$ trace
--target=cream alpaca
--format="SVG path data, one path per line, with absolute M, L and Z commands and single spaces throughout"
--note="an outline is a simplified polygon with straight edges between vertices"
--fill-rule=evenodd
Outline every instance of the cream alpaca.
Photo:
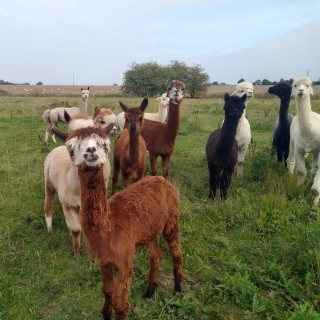
M 48 140 L 49 133 L 52 137 L 53 142 L 56 143 L 56 140 L 54 134 L 52 133 L 52 129 L 57 127 L 59 121 L 60 122 L 66 123 L 66 121 L 64 117 L 64 110 L 67 110 L 69 115 L 71 118 L 77 115 L 81 115 L 81 114 L 85 115 L 87 112 L 87 102 L 89 95 L 89 86 L 88 89 L 85 89 L 81 88 L 81 98 L 82 96 L 81 104 L 80 108 L 76 107 L 66 108 L 61 107 L 52 109 L 48 109 L 44 111 L 42 117 L 43 121 L 49 124 L 49 125 L 46 131 L 45 137 L 45 141 L 47 144 Z
M 238 146 L 238 161 L 236 166 L 237 174 L 238 179 L 243 177 L 243 164 L 247 150 L 251 141 L 251 132 L 250 125 L 245 115 L 247 110 L 245 109 L 238 123 L 236 135 L 235 139 L 237 140 Z M 236 90 L 231 94 L 236 96 L 241 97 L 246 93 L 247 97 L 245 104 L 247 108 L 248 101 L 253 97 L 253 85 L 249 82 L 241 82 L 236 86 Z
M 320 174 L 318 169 L 319 165 L 318 164 L 320 148 L 320 115 L 312 111 L 310 97 L 313 93 L 312 82 L 308 77 L 300 77 L 293 82 L 292 89 L 292 96 L 295 98 L 297 114 L 293 119 L 290 129 L 290 144 L 289 155 L 287 161 L 287 167 L 290 174 L 293 174 L 295 167 L 298 174 L 298 183 L 300 186 L 303 182 L 307 173 L 305 162 L 305 158 L 308 153 L 312 153 L 313 155 L 311 174 L 316 174 L 312 188 L 313 200 L 314 203 L 318 203 L 320 192 Z

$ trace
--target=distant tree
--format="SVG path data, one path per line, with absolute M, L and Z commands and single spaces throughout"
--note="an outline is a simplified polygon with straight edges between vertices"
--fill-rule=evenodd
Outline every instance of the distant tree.
M 238 83 L 244 82 L 246 81 L 242 78 L 236 83 L 240 84 Z
M 170 62 L 170 64 L 166 66 L 161 66 L 155 62 L 152 61 L 147 63 L 142 64 L 132 63 L 129 70 L 125 72 L 123 82 L 122 90 L 127 94 L 143 96 L 155 96 L 166 92 L 168 84 L 173 80 L 178 80 L 182 82 L 186 85 L 186 92 L 190 94 L 191 97 L 195 97 L 206 91 L 209 84 L 209 76 L 203 72 L 205 70 L 199 65 L 193 65 L 192 67 L 188 67 L 185 63 L 174 60 Z
M 114 83 L 113 86 L 118 86 L 118 84 L 116 83 Z
M 271 85 L 272 83 L 272 82 L 266 79 L 263 79 L 261 84 L 264 85 Z
M 167 76 L 163 67 L 156 63 L 151 61 L 147 63 L 142 64 L 132 63 L 129 70 L 127 70 L 124 74 L 122 90 L 128 94 L 142 96 L 154 96 L 166 91 L 166 81 Z
M 44 84 L 40 81 L 35 84 L 37 85 L 42 85 Z
M 320 77 L 318 80 L 313 82 L 314 85 L 320 85 Z
M 219 85 L 219 82 L 218 81 L 214 81 L 210 84 L 213 85 Z
M 262 81 L 261 80 L 257 80 L 253 82 L 253 85 L 261 85 L 262 83 Z

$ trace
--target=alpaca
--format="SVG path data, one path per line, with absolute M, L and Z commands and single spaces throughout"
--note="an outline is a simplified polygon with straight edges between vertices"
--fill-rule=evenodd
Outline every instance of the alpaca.
M 231 183 L 231 177 L 237 162 L 238 145 L 235 138 L 239 119 L 242 115 L 246 106 L 244 105 L 247 98 L 246 93 L 242 97 L 234 96 L 229 97 L 228 93 L 224 96 L 225 103 L 224 107 L 225 113 L 225 118 L 222 127 L 212 132 L 208 140 L 206 147 L 206 151 L 208 166 L 210 177 L 210 185 L 209 198 L 214 199 L 218 187 L 220 187 L 220 199 L 225 201 L 228 189 Z
M 81 233 L 81 228 L 79 220 L 80 198 L 80 189 L 77 169 L 72 163 L 66 146 L 59 146 L 51 151 L 47 156 L 44 163 L 45 191 L 45 202 L 44 207 L 46 224 L 48 233 L 52 234 L 53 204 L 56 192 L 57 193 L 62 207 L 67 225 L 73 240 L 74 257 L 80 257 Z M 71 118 L 65 110 L 64 116 L 68 125 L 69 133 L 83 127 L 94 126 L 94 121 L 87 116 L 81 115 Z M 110 160 L 107 158 L 104 167 L 104 177 L 106 186 L 107 186 L 111 171 Z M 110 140 L 108 140 L 107 147 L 110 151 Z M 110 131 L 113 129 L 113 124 L 109 125 Z M 66 133 L 64 139 L 69 135 Z
M 159 155 L 162 159 L 162 173 L 163 177 L 168 178 L 168 174 L 170 162 L 170 158 L 174 150 L 175 142 L 179 130 L 180 112 L 180 104 L 183 99 L 185 86 L 184 84 L 176 80 L 171 82 L 168 88 L 167 94 L 170 100 L 169 103 L 169 110 L 167 123 L 163 123 L 146 119 L 145 118 L 141 133 L 141 134 L 145 141 L 149 152 L 149 156 L 151 167 L 151 175 L 157 175 L 157 158 Z
M 48 143 L 48 135 L 50 134 L 52 137 L 53 142 L 56 143 L 55 135 L 51 132 L 53 128 L 57 127 L 59 121 L 65 123 L 66 123 L 64 116 L 64 110 L 67 109 L 70 116 L 71 117 L 73 117 L 80 114 L 86 114 L 87 112 L 87 102 L 89 95 L 89 86 L 88 89 L 85 89 L 81 88 L 81 95 L 82 99 L 80 108 L 76 107 L 66 108 L 61 107 L 52 109 L 48 109 L 44 111 L 42 117 L 43 121 L 49 124 L 49 125 L 46 131 L 45 138 L 45 142 Z
M 164 122 L 167 116 L 168 111 L 169 99 L 167 95 L 167 93 L 163 93 L 159 98 L 158 96 L 157 100 L 160 101 L 159 104 L 158 109 L 156 113 L 145 113 L 144 115 L 144 119 L 147 119 L 155 121 Z M 125 123 L 125 114 L 126 113 L 122 112 L 117 115 L 117 121 L 121 131 L 123 130 Z
M 94 113 L 91 117 L 97 127 L 98 123 L 101 127 L 106 127 L 109 123 L 114 123 L 115 125 L 111 132 L 110 131 L 110 135 L 114 135 L 117 133 L 117 129 L 116 125 L 117 121 L 117 117 L 113 112 L 117 105 L 118 104 L 114 104 L 110 109 L 105 108 L 101 108 L 100 105 L 97 105 L 94 111 Z
M 313 93 L 312 82 L 308 77 L 300 77 L 293 82 L 292 89 L 292 96 L 295 98 L 297 114 L 292 121 L 290 131 L 290 140 L 289 155 L 287 161 L 287 167 L 290 174 L 294 173 L 295 165 L 298 176 L 298 185 L 302 184 L 307 173 L 305 162 L 305 157 L 308 153 L 312 153 L 313 155 L 311 174 L 316 174 L 311 190 L 312 190 L 313 201 L 314 205 L 318 203 L 320 195 L 320 177 L 318 159 L 319 161 L 320 143 L 320 115 L 312 111 L 310 97 Z
M 251 141 L 251 134 L 250 125 L 248 121 L 245 116 L 247 114 L 245 109 L 239 121 L 237 129 L 236 138 L 238 145 L 238 161 L 236 165 L 237 175 L 238 179 L 243 177 L 243 164 L 247 150 Z M 236 96 L 241 97 L 245 94 L 247 95 L 247 99 L 245 104 L 247 108 L 248 101 L 253 97 L 253 85 L 249 82 L 241 82 L 236 86 L 236 90 L 231 94 Z
M 148 104 L 148 99 L 144 98 L 139 108 L 127 108 L 120 100 L 120 104 L 125 113 L 125 126 L 124 130 L 120 132 L 115 141 L 114 152 L 114 158 L 113 165 L 114 165 L 112 181 L 112 195 L 114 194 L 117 186 L 120 171 L 121 169 L 124 184 L 126 189 L 130 184 L 134 183 L 143 178 L 146 168 L 146 144 L 140 133 L 143 123 L 144 111 Z
M 289 152 L 290 134 L 290 128 L 293 117 L 293 115 L 287 112 L 289 107 L 292 88 L 291 84 L 284 83 L 280 83 L 270 88 L 269 87 L 268 92 L 275 95 L 279 97 L 281 101 L 279 112 L 279 116 L 274 125 L 273 142 L 273 147 L 275 147 L 277 151 L 277 158 L 278 162 L 282 162 L 282 158 L 284 160 L 285 166 L 287 166 L 286 161 L 288 157 Z
M 162 233 L 171 251 L 176 292 L 181 292 L 181 283 L 184 278 L 182 267 L 182 255 L 179 242 L 179 202 L 177 193 L 173 186 L 162 177 L 147 177 L 112 196 L 108 201 L 103 174 L 103 167 L 107 157 L 106 149 L 107 137 L 105 129 L 89 127 L 77 130 L 69 134 L 66 143 L 73 165 L 77 167 L 80 184 L 81 200 L 80 212 L 81 218 L 81 226 L 86 239 L 86 246 L 88 255 L 94 258 L 100 267 L 105 300 L 102 312 L 104 320 L 110 320 L 114 310 L 116 319 L 128 319 L 130 308 L 128 296 L 133 269 L 134 257 L 136 249 L 141 246 L 147 246 L 150 257 L 149 285 L 146 294 L 148 298 L 152 296 L 157 286 L 157 280 L 162 253 L 157 241 Z M 56 128 L 55 133 L 59 136 Z

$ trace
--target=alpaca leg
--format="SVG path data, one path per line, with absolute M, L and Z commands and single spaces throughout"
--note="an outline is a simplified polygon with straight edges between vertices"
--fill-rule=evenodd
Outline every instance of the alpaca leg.
M 157 242 L 157 240 L 153 240 L 155 241 L 150 242 L 147 247 L 149 253 L 151 266 L 149 272 L 149 283 L 145 298 L 151 298 L 157 286 L 157 281 L 160 265 L 161 259 L 162 261 L 163 254 Z
M 313 154 L 313 155 L 312 163 L 311 174 L 314 175 L 317 173 L 318 169 L 318 165 L 319 153 L 317 152 Z
M 124 320 L 128 319 L 128 315 L 131 308 L 130 304 L 128 300 L 128 296 L 130 289 L 131 278 L 133 273 L 133 258 L 132 263 L 128 266 L 129 265 L 124 265 L 118 270 L 117 275 L 116 285 L 114 297 L 114 301 L 115 319 L 118 320 Z
M 151 172 L 150 172 L 152 176 L 156 176 L 157 174 L 157 156 L 153 154 L 152 155 L 149 151 L 149 156 L 151 168 L 150 169 Z
M 293 140 L 290 140 L 289 150 L 289 154 L 286 161 L 287 167 L 289 174 L 293 174 L 296 162 L 294 150 L 294 144 Z
M 112 307 L 112 302 L 114 291 L 114 272 L 113 268 L 109 265 L 102 265 L 100 267 L 102 278 L 103 287 L 103 291 L 105 298 L 104 307 L 103 305 L 102 314 L 104 320 L 111 320 L 112 316 L 113 306 Z
M 245 155 L 247 148 L 244 148 L 240 149 L 239 147 L 238 154 L 238 161 L 236 165 L 237 174 L 237 178 L 243 178 L 243 164 L 245 157 Z
M 303 182 L 307 174 L 307 171 L 305 165 L 305 159 L 304 155 L 306 155 L 302 152 L 297 152 L 295 153 L 296 163 L 296 167 L 298 175 L 298 185 L 301 185 Z
M 278 149 L 277 152 L 277 162 L 282 162 L 283 154 L 282 150 L 280 149 Z
M 62 206 L 67 226 L 68 226 L 71 235 L 73 239 L 73 243 L 74 255 L 76 257 L 80 257 L 81 237 L 81 226 L 79 220 L 79 209 L 77 208 L 71 207 L 63 204 Z
M 115 193 L 118 182 L 120 171 L 120 164 L 118 160 L 116 159 L 114 159 L 114 166 L 112 180 L 112 188 L 111 195 L 113 195 Z
M 209 172 L 210 176 L 209 181 L 210 188 L 209 193 L 209 199 L 214 200 L 218 186 L 219 177 L 219 173 L 214 171 L 212 168 L 209 168 Z
M 55 137 L 55 136 L 52 132 L 51 136 L 54 143 L 57 143 Z
M 45 202 L 44 207 L 46 224 L 47 226 L 47 230 L 49 234 L 52 233 L 52 224 L 53 208 L 53 204 L 55 196 L 56 191 L 53 186 L 50 182 L 46 181 L 45 186 Z
M 169 168 L 170 162 L 170 156 L 169 156 L 165 155 L 167 156 L 162 156 L 162 174 L 165 179 L 169 178 L 168 177 Z
M 50 128 L 48 128 L 45 133 L 45 141 L 46 145 L 48 142 L 48 138 L 49 134 L 48 129 Z
M 180 248 L 179 227 L 179 215 L 172 215 L 172 221 L 168 222 L 164 229 L 163 235 L 165 239 L 169 246 L 172 257 L 175 285 L 175 292 L 181 292 L 181 283 L 184 279 L 184 275 L 182 269 L 182 253 Z
M 231 183 L 231 178 L 232 172 L 228 171 L 225 170 L 221 176 L 220 179 L 220 184 L 219 182 L 220 188 L 220 197 L 221 201 L 227 200 L 226 199 L 228 190 Z
M 311 188 L 312 192 L 312 200 L 314 205 L 318 204 L 320 197 L 320 169 L 318 169 L 316 174 L 314 178 L 313 184 Z

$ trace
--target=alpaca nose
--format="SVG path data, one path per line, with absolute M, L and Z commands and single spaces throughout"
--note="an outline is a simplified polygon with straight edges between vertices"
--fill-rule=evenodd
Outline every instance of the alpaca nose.
M 96 148 L 97 147 L 88 147 L 86 150 L 87 153 L 93 153 L 97 151 Z

